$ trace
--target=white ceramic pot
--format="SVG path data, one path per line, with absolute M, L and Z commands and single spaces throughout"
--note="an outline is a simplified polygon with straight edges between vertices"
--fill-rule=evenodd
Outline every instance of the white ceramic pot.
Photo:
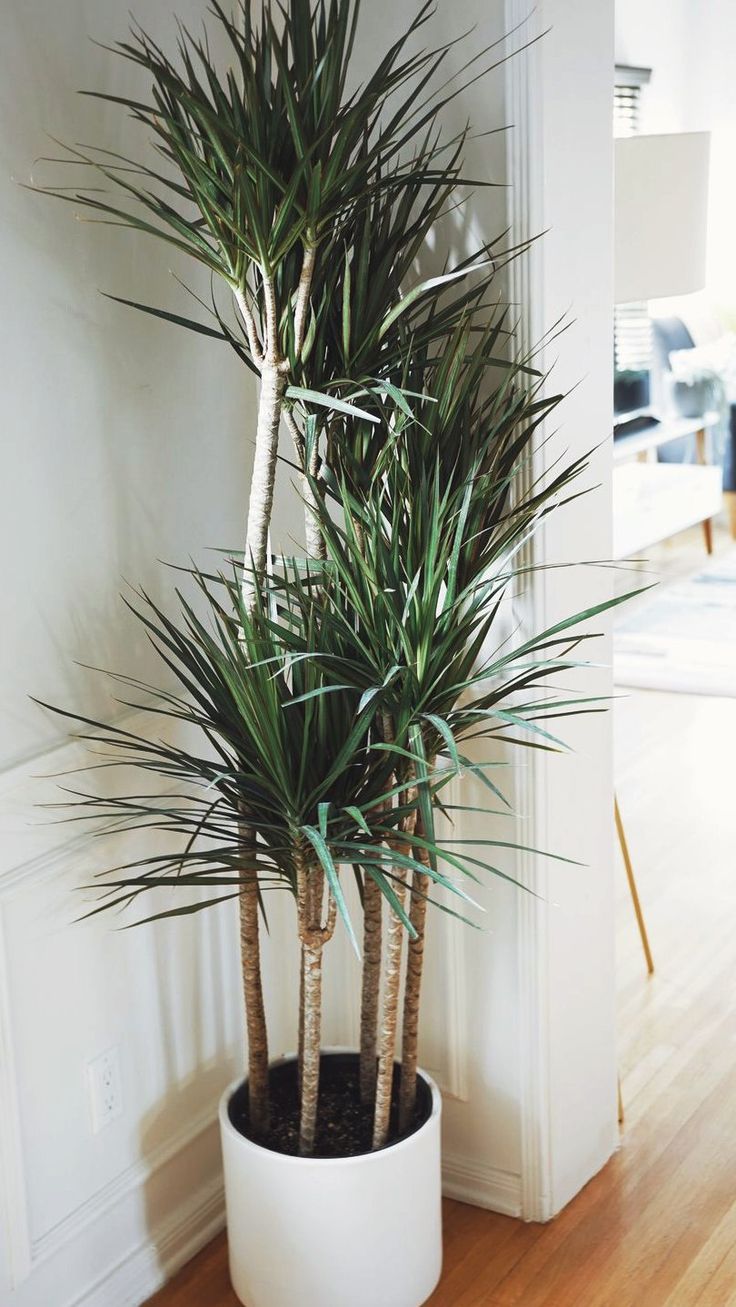
M 442 1261 L 440 1141 L 441 1097 L 436 1085 L 426 1074 L 420 1072 L 431 1093 L 431 1115 L 414 1134 L 384 1149 L 350 1158 L 318 1159 L 295 1157 L 271 1151 L 247 1139 L 233 1126 L 229 1114 L 229 1102 L 238 1085 L 231 1086 L 222 1097 L 219 1112 L 224 1164 L 230 1271 L 233 1288 L 244 1307 L 421 1307 L 439 1281 Z

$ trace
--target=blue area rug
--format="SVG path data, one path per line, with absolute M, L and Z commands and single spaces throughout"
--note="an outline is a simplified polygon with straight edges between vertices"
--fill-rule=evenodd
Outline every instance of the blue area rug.
M 712 561 L 698 574 L 661 587 L 652 593 L 652 597 L 616 625 L 614 635 L 614 668 L 616 682 L 621 685 L 736 698 L 736 550 L 730 550 L 723 557 Z

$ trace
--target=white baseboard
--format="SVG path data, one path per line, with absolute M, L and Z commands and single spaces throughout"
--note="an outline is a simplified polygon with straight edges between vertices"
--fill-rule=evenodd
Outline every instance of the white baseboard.
M 522 1212 L 522 1188 L 520 1175 L 504 1171 L 477 1161 L 455 1155 L 443 1158 L 443 1193 L 448 1197 L 513 1217 L 520 1217 Z
M 139 1307 L 225 1227 L 225 1209 L 222 1183 L 219 1179 L 184 1202 L 154 1235 L 125 1256 L 104 1275 L 67 1303 L 65 1307 Z M 443 1165 L 443 1191 L 446 1196 L 510 1216 L 519 1217 L 521 1213 L 521 1177 L 463 1157 L 445 1158 Z
M 223 1183 L 219 1179 L 188 1199 L 165 1223 L 152 1238 L 125 1256 L 101 1278 L 68 1303 L 66 1307 L 139 1307 L 225 1227 L 225 1209 Z

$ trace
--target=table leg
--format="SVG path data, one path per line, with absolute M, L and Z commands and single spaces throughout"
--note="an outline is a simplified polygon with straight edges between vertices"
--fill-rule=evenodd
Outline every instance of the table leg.
M 625 833 L 616 794 L 614 792 L 614 812 L 615 824 L 639 931 L 649 976 L 654 973 L 654 965 L 647 932 L 637 888 Z
M 697 462 L 701 465 L 707 465 L 709 462 L 707 448 L 707 432 L 702 428 L 695 433 L 696 454 Z M 702 523 L 705 545 L 708 555 L 712 554 L 713 550 L 712 523 L 711 519 L 705 519 Z
M 705 519 L 702 523 L 703 533 L 707 555 L 711 555 L 713 552 L 712 525 L 711 519 Z

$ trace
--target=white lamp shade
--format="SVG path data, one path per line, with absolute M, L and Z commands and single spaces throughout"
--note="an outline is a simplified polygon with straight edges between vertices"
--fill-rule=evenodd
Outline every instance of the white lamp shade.
M 703 288 L 705 277 L 710 136 L 709 132 L 631 136 L 615 140 L 615 302 L 624 303 L 688 294 Z

